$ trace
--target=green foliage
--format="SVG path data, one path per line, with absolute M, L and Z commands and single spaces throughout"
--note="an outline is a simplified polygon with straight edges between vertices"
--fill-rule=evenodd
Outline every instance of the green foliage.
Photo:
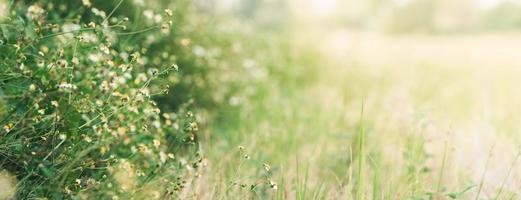
M 521 26 L 521 6 L 515 2 L 506 1 L 489 10 L 482 15 L 483 27 L 484 29 L 493 30 L 502 30 L 519 29 Z
M 177 68 L 175 56 L 166 51 L 161 53 L 152 50 L 158 41 L 152 38 L 167 37 L 175 26 L 172 21 L 173 11 L 156 12 L 146 9 L 144 19 L 136 15 L 122 16 L 118 10 L 129 6 L 121 2 L 113 5 L 103 4 L 112 10 L 103 10 L 84 0 L 83 5 L 73 9 L 73 3 L 45 1 L 27 4 L 11 0 L 9 14 L 0 25 L 0 115 L 0 139 L 0 169 L 6 170 L 18 178 L 17 198 L 98 198 L 138 196 L 171 196 L 184 187 L 187 171 L 197 170 L 203 161 L 201 155 L 189 152 L 197 151 L 196 134 L 198 127 L 194 114 L 188 110 L 191 102 L 178 102 L 175 111 L 161 112 L 153 98 L 168 92 L 168 84 L 175 84 Z M 145 9 L 137 6 L 136 10 Z M 179 96 L 188 94 L 175 93 Z

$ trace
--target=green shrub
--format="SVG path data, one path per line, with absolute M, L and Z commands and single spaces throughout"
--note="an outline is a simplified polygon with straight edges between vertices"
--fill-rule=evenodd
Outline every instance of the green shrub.
M 32 4 L 12 0 L 8 6 L 9 12 L 0 25 L 0 127 L 0 171 L 4 170 L 17 177 L 17 198 L 81 198 L 90 199 L 114 197 L 156 197 L 173 195 L 184 187 L 187 176 L 194 176 L 203 159 L 191 149 L 197 150 L 196 135 L 198 128 L 194 114 L 189 111 L 190 102 L 179 102 L 173 112 L 162 112 L 154 101 L 155 97 L 168 92 L 168 84 L 175 84 L 177 68 L 174 55 L 154 50 L 155 38 L 167 37 L 174 25 L 171 21 L 172 11 L 166 10 L 161 14 L 148 9 L 144 14 L 152 19 L 140 19 L 141 15 L 123 16 L 117 7 L 128 7 L 125 11 L 132 10 L 127 4 L 114 4 L 110 11 L 97 8 L 95 4 L 85 0 L 81 8 L 69 2 L 56 3 L 44 1 Z M 188 95 L 183 93 L 175 93 L 179 96 Z
M 278 39 L 216 13 L 207 13 L 191 1 L 112 1 L 84 0 L 80 7 L 76 1 L 43 0 L 39 1 L 9 1 L 4 8 L 10 10 L 0 23 L 0 129 L 0 170 L 17 177 L 17 198 L 45 197 L 58 198 L 158 197 L 175 195 L 186 189 L 185 185 L 199 175 L 198 168 L 206 161 L 198 144 L 198 129 L 207 125 L 209 121 L 224 128 L 229 125 L 233 129 L 244 106 L 254 99 L 263 98 L 274 85 L 295 84 L 293 76 L 299 76 L 296 69 L 288 69 L 291 57 L 286 53 L 288 44 L 277 45 Z M 233 139 L 234 134 L 218 135 L 211 133 L 212 137 Z

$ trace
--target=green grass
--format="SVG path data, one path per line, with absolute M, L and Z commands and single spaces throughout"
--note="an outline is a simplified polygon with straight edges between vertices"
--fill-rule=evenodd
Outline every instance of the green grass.
M 253 157 L 269 163 L 274 167 L 274 175 L 279 181 L 278 191 L 261 198 L 306 199 L 466 199 L 472 198 L 481 199 L 493 198 L 500 192 L 500 198 L 515 198 L 515 190 L 511 188 L 503 194 L 503 184 L 512 185 L 509 171 L 516 167 L 509 163 L 505 165 L 491 163 L 500 162 L 501 156 L 486 156 L 493 142 L 501 142 L 506 147 L 515 149 L 516 136 L 503 131 L 494 139 L 487 141 L 480 140 L 478 146 L 472 146 L 467 138 L 476 138 L 471 128 L 483 122 L 472 122 L 473 109 L 486 105 L 482 102 L 466 102 L 470 98 L 476 98 L 482 90 L 478 81 L 483 77 L 493 78 L 512 71 L 495 71 L 489 74 L 482 74 L 465 67 L 452 69 L 445 65 L 430 65 L 426 67 L 378 66 L 364 64 L 365 60 L 353 63 L 326 59 L 326 54 L 308 67 L 322 66 L 313 79 L 303 82 L 295 78 L 283 79 L 302 84 L 279 84 L 275 86 L 268 84 L 260 86 L 270 88 L 262 96 L 248 100 L 241 108 L 244 112 L 235 117 L 233 125 L 222 130 L 219 122 L 208 129 L 217 135 L 209 147 L 209 160 L 225 169 L 234 164 L 233 159 L 225 161 L 218 159 L 229 153 L 220 150 L 223 146 L 216 146 L 220 135 L 226 135 L 226 142 L 222 141 L 224 146 L 232 140 L 231 146 L 242 144 L 254 149 Z M 502 180 L 498 183 L 490 182 L 490 173 L 501 174 Z M 464 157 L 481 158 L 484 162 L 464 161 Z M 243 177 L 255 177 L 255 170 L 244 172 Z M 493 83 L 503 85 L 510 91 L 509 80 Z M 273 73 L 269 81 L 278 83 L 280 77 Z M 507 127 L 496 121 L 488 121 L 495 127 Z M 508 149 L 508 157 L 515 161 L 516 155 Z M 209 173 L 209 177 L 222 173 L 221 169 Z M 360 111 L 360 102 L 364 102 L 363 116 Z M 492 99 L 498 100 L 504 97 L 499 94 Z M 465 74 L 472 74 L 461 81 Z M 511 117 L 520 117 L 512 112 Z M 423 66 L 421 62 L 412 64 Z M 439 85 L 441 79 L 445 86 Z M 503 110 L 495 113 L 501 115 Z
M 365 174 L 365 146 L 364 148 L 365 142 L 365 129 L 363 120 L 364 116 L 364 107 L 362 103 L 362 105 L 360 117 L 360 122 L 358 134 L 358 167 L 356 187 L 356 199 L 359 200 L 365 199 L 365 182 L 364 184 L 365 178 L 364 179 Z
M 342 44 L 342 37 L 355 38 L 349 33 L 333 34 L 325 30 L 294 26 L 272 32 L 259 30 L 254 24 L 240 24 L 219 14 L 203 13 L 189 1 L 149 1 L 150 5 L 138 5 L 124 0 L 111 2 L 93 1 L 93 5 L 107 13 L 101 14 L 85 5 L 74 11 L 69 11 L 71 4 L 42 1 L 41 5 L 10 1 L 11 16 L 0 24 L 0 159 L 0 187 L 0 198 L 99 199 L 347 199 L 516 199 L 519 195 L 519 125 L 521 101 L 516 57 L 492 57 L 499 46 L 487 37 L 450 36 L 409 36 L 395 37 L 357 34 L 360 43 Z M 484 55 L 470 59 L 456 49 L 467 44 L 471 55 Z M 79 30 L 67 32 L 68 22 L 79 24 Z M 518 46 L 513 43 L 499 47 L 514 52 Z M 84 36 L 97 38 L 94 42 L 85 41 Z

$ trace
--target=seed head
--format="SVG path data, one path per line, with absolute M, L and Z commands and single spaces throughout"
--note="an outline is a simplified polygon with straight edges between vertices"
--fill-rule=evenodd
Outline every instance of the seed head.
M 166 9 L 164 10 L 165 14 L 165 15 L 170 16 L 172 16 L 173 12 L 172 14 L 172 10 L 168 9 Z
M 269 181 L 270 188 L 271 188 L 275 190 L 279 189 L 278 188 L 277 183 L 273 182 L 274 181 Z
M 270 165 L 269 165 L 265 163 L 264 162 L 263 166 L 266 171 L 269 172 L 271 169 Z

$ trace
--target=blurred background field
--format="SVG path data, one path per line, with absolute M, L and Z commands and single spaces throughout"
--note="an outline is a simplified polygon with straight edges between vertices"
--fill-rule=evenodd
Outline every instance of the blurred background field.
M 516 50 L 520 45 L 517 14 L 520 4 L 515 1 L 441 1 L 419 0 L 389 1 L 304 1 L 263 1 L 235 2 L 237 7 L 256 11 L 251 18 L 247 18 L 243 23 L 256 26 L 260 32 L 283 32 L 294 52 L 311 51 L 313 57 L 288 67 L 297 71 L 304 71 L 303 79 L 291 79 L 290 83 L 278 84 L 269 90 L 270 95 L 261 100 L 254 98 L 256 108 L 243 107 L 235 129 L 220 130 L 221 125 L 211 134 L 234 134 L 239 144 L 246 146 L 261 161 L 271 162 L 280 181 L 279 191 L 285 197 L 301 199 L 315 198 L 404 199 L 518 199 L 520 168 L 518 162 L 519 150 L 518 121 L 519 95 L 517 91 L 521 61 Z M 234 161 L 236 154 L 229 153 L 230 164 L 217 165 L 224 170 L 235 169 L 228 174 L 235 174 L 239 161 Z M 211 149 L 219 149 L 230 141 L 223 142 L 218 140 L 209 144 Z M 364 148 L 360 154 L 360 126 L 364 127 Z M 222 152 L 209 152 L 219 163 L 223 163 Z M 276 73 L 270 79 L 281 79 Z M 363 103 L 364 115 L 360 117 Z
M 521 111 L 521 58 L 518 54 L 521 46 L 521 1 L 510 0 L 258 0 L 148 1 L 144 4 L 126 0 L 114 15 L 137 15 L 131 19 L 147 24 L 145 11 L 173 8 L 174 12 L 172 31 L 167 35 L 137 35 L 132 39 L 144 42 L 151 50 L 144 54 L 150 58 L 143 70 L 170 62 L 179 64 L 179 73 L 161 80 L 157 90 L 162 89 L 161 84 L 170 84 L 169 93 L 153 98 L 161 112 L 183 113 L 187 110 L 193 111 L 199 130 L 195 136 L 199 145 L 180 143 L 173 152 L 180 163 L 177 175 L 185 182 L 174 197 L 182 199 L 521 199 L 520 127 Z M 150 185 L 143 181 L 138 189 L 125 193 L 147 198 Z M 119 1 L 112 2 L 92 1 L 94 6 L 105 8 L 109 12 Z M 204 163 L 204 168 L 191 167 L 189 162 L 195 157 Z M 12 182 L 8 176 L 0 173 L 0 184 Z M 162 50 L 174 56 L 158 58 Z M 11 172 L 20 179 L 26 171 Z M 105 187 L 95 192 L 110 195 Z M 19 190 L 32 190 L 18 184 Z M 26 1 L 27 6 L 35 2 Z

